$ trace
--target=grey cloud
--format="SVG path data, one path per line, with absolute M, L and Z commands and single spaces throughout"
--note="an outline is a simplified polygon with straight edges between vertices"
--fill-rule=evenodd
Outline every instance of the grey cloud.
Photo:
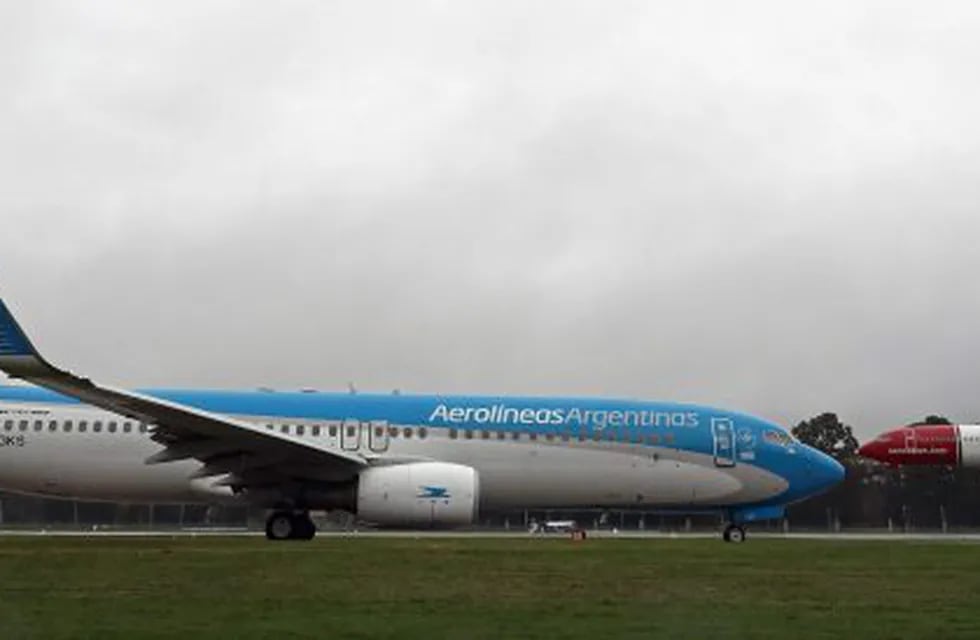
M 737 407 L 788 423 L 834 409 L 865 434 L 937 410 L 960 420 L 980 419 L 971 389 L 978 377 L 977 214 L 980 12 L 970 3 L 827 3 L 806 10 L 780 3 L 688 3 L 682 8 L 644 3 L 487 4 L 239 3 L 151 4 L 106 2 L 79 8 L 69 3 L 9 4 L 0 11 L 0 152 L 3 291 L 52 357 L 87 373 L 122 384 L 343 388 L 350 379 L 363 388 L 454 392 L 592 394 L 690 400 Z

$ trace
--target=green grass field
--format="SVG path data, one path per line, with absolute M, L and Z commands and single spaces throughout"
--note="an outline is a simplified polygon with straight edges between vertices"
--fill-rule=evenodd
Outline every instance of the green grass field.
M 0 538 L 0 638 L 266 637 L 395 638 L 780 638 L 980 638 L 980 545 L 941 543 L 751 540 L 740 547 L 706 539 L 594 540 L 578 543 L 563 539 L 449 539 L 321 538 L 311 543 L 277 544 L 256 538 L 7 538 Z

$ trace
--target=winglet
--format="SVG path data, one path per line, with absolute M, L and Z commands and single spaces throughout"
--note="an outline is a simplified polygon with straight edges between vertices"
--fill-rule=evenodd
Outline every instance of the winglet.
M 31 356 L 38 357 L 38 353 L 7 307 L 4 301 L 0 298 L 0 357 L 7 356 Z

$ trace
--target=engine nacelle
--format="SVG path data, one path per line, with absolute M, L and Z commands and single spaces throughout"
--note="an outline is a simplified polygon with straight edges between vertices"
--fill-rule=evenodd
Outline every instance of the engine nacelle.
M 358 518 L 383 526 L 402 527 L 453 527 L 471 524 L 477 518 L 479 499 L 479 477 L 476 470 L 468 466 L 439 462 L 420 462 L 367 468 L 359 474 L 356 506 Z

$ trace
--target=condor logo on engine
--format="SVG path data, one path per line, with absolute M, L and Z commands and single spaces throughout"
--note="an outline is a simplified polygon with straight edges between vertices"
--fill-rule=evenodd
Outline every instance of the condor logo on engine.
M 419 491 L 416 497 L 426 499 L 440 499 L 447 500 L 451 497 L 449 493 L 448 488 L 436 486 L 420 486 Z

